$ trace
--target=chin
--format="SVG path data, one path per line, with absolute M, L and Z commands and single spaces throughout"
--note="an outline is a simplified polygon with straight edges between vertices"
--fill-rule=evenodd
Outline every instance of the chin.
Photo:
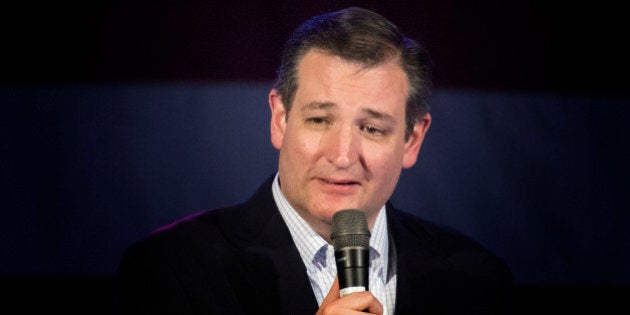
M 328 224 L 332 224 L 332 218 L 335 213 L 342 210 L 351 209 L 358 209 L 357 207 L 353 206 L 337 206 L 339 207 L 335 207 L 328 209 L 324 209 L 320 211 L 320 218 L 325 222 Z
M 334 214 L 340 210 L 344 210 L 342 208 L 338 209 L 334 208 L 336 209 L 317 209 L 316 212 L 316 217 L 321 221 L 325 223 L 330 225 L 332 222 L 332 218 Z

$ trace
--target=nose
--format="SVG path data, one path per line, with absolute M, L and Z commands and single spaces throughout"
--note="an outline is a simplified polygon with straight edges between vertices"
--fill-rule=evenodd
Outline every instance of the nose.
M 323 149 L 325 152 L 325 156 L 330 163 L 341 169 L 350 167 L 360 159 L 360 137 L 351 126 L 340 125 L 332 128 L 326 133 L 323 145 Z

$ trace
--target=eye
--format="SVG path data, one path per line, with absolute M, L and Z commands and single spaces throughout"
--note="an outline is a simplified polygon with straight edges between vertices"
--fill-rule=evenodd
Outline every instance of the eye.
M 385 131 L 375 126 L 371 125 L 362 125 L 360 129 L 365 132 L 371 135 L 385 135 Z
M 327 118 L 323 117 L 311 117 L 306 119 L 306 122 L 312 124 L 316 125 L 327 124 L 329 123 L 329 120 Z

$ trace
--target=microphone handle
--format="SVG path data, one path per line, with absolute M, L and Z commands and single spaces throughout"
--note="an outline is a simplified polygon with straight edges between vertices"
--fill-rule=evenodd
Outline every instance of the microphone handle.
M 365 247 L 344 247 L 335 251 L 335 255 L 337 268 L 337 273 L 339 278 L 340 292 L 341 297 L 351 293 L 365 291 L 369 290 L 369 250 Z

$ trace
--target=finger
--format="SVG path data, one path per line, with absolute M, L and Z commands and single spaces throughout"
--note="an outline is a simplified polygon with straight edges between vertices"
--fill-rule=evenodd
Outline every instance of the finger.
M 362 292 L 357 292 L 346 295 L 342 298 L 343 303 L 347 308 L 358 311 L 367 312 L 374 314 L 383 314 L 383 308 L 380 302 L 372 293 L 368 291 Z
M 323 301 L 320 307 L 320 308 L 324 308 L 327 305 L 339 299 L 340 297 L 340 290 L 338 277 L 335 277 L 335 279 L 329 291 L 329 292 Z
M 383 313 L 383 307 L 379 300 L 375 298 L 372 294 L 372 299 L 371 299 L 367 308 L 367 312 L 371 313 L 372 314 L 382 315 Z

